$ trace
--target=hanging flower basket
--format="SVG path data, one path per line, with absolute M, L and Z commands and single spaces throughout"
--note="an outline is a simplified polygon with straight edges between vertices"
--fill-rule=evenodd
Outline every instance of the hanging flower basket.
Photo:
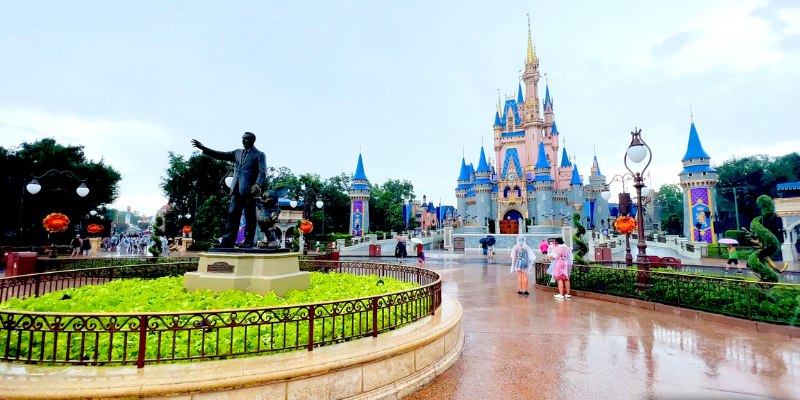
M 192 232 L 192 227 L 187 225 L 182 228 L 183 233 L 188 235 L 189 234 Z
M 621 216 L 623 217 L 618 217 L 614 223 L 614 227 L 619 233 L 627 235 L 633 233 L 637 228 L 637 221 L 633 217 L 627 216 Z
M 311 221 L 307 220 L 302 220 L 301 219 L 299 229 L 300 227 L 301 232 L 306 235 L 313 231 L 313 224 Z
M 91 234 L 97 234 L 101 233 L 104 229 L 105 228 L 101 225 L 97 224 L 92 223 L 94 224 L 90 224 L 87 228 L 87 232 Z
M 50 233 L 55 233 L 62 232 L 66 231 L 69 226 L 70 222 L 69 218 L 65 215 L 61 213 L 51 213 L 44 218 L 42 224 L 45 230 L 46 230 Z

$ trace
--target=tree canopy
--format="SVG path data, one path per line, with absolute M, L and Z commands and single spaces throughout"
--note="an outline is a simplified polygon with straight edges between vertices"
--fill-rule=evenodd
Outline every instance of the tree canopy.
M 65 214 L 70 220 L 70 228 L 64 233 L 50 238 L 62 242 L 75 232 L 84 233 L 88 222 L 100 223 L 108 225 L 109 221 L 89 221 L 88 212 L 103 205 L 112 203 L 118 196 L 118 185 L 122 175 L 102 159 L 96 162 L 86 159 L 83 146 L 62 146 L 50 137 L 31 143 L 22 143 L 19 147 L 11 149 L 0 148 L 0 170 L 4 171 L 4 178 L 0 184 L 5 195 L 0 198 L 0 207 L 15 217 L 0 219 L 0 227 L 4 241 L 22 244 L 35 244 L 44 242 L 48 235 L 41 226 L 42 219 L 51 212 L 59 212 Z M 36 194 L 30 193 L 24 188 L 36 176 L 42 190 Z M 83 181 L 89 189 L 89 193 L 84 197 L 80 197 L 75 190 Z

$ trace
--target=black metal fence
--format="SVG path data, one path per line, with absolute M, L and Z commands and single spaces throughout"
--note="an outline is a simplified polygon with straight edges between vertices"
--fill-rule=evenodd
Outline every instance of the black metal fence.
M 301 261 L 301 269 L 326 272 L 334 271 L 394 278 L 421 285 L 413 289 L 365 298 L 268 308 L 160 313 L 55 313 L 0 311 L 0 359 L 14 362 L 83 365 L 116 365 L 135 364 L 140 368 L 149 363 L 164 363 L 189 360 L 220 359 L 281 352 L 304 348 L 310 351 L 316 347 L 379 334 L 434 314 L 441 303 L 441 279 L 435 272 L 404 265 L 355 262 L 310 261 Z M 0 298 L 28 297 L 66 288 L 107 282 L 114 279 L 179 275 L 197 268 L 197 261 L 64 271 L 0 279 Z
M 768 283 L 728 278 L 691 275 L 673 272 L 651 271 L 644 272 L 636 269 L 607 266 L 576 266 L 572 270 L 570 281 L 572 289 L 632 298 L 675 306 L 770 323 L 796 326 L 800 325 L 800 285 L 781 283 Z M 542 285 L 550 285 L 550 275 L 546 274 L 547 264 L 536 264 L 536 283 Z M 647 286 L 637 286 L 639 278 L 643 273 L 647 281 Z

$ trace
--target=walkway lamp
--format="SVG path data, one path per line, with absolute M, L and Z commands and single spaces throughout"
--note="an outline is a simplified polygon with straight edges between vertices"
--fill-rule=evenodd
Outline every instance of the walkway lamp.
M 647 282 L 649 267 L 646 251 L 646 243 L 644 235 L 644 221 L 642 209 L 642 197 L 643 193 L 649 193 L 645 186 L 643 178 L 644 173 L 649 166 L 652 160 L 652 152 L 648 145 L 641 139 L 641 129 L 635 128 L 631 133 L 632 139 L 627 151 L 624 160 L 625 167 L 634 177 L 634 187 L 637 193 L 637 212 L 638 234 L 637 249 L 638 247 L 637 262 L 637 269 L 646 273 L 639 273 L 638 287 L 642 288 L 647 286 Z M 646 161 L 643 168 L 639 171 L 634 172 L 628 164 L 629 159 L 634 164 L 640 164 Z

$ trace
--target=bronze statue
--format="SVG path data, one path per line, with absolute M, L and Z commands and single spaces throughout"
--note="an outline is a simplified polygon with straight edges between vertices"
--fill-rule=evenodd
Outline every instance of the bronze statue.
M 266 162 L 264 153 L 254 147 L 256 136 L 250 132 L 245 132 L 242 137 L 243 148 L 227 152 L 222 152 L 210 149 L 197 140 L 192 139 L 192 145 L 201 150 L 203 154 L 219 160 L 234 162 L 233 180 L 231 185 L 230 200 L 227 219 L 221 243 L 214 247 L 220 248 L 231 248 L 235 246 L 242 212 L 244 212 L 245 220 L 245 238 L 238 248 L 252 248 L 254 244 L 254 239 L 256 223 L 256 200 L 261 194 L 262 188 L 266 182 Z
M 277 238 L 275 231 L 275 224 L 277 223 L 280 213 L 280 209 L 278 205 L 279 196 L 285 196 L 288 192 L 288 188 L 277 188 L 277 189 L 264 191 L 262 195 L 255 200 L 258 206 L 258 215 L 257 219 L 260 230 L 265 234 L 265 240 L 258 242 L 258 248 L 276 249 L 281 247 L 280 243 Z

